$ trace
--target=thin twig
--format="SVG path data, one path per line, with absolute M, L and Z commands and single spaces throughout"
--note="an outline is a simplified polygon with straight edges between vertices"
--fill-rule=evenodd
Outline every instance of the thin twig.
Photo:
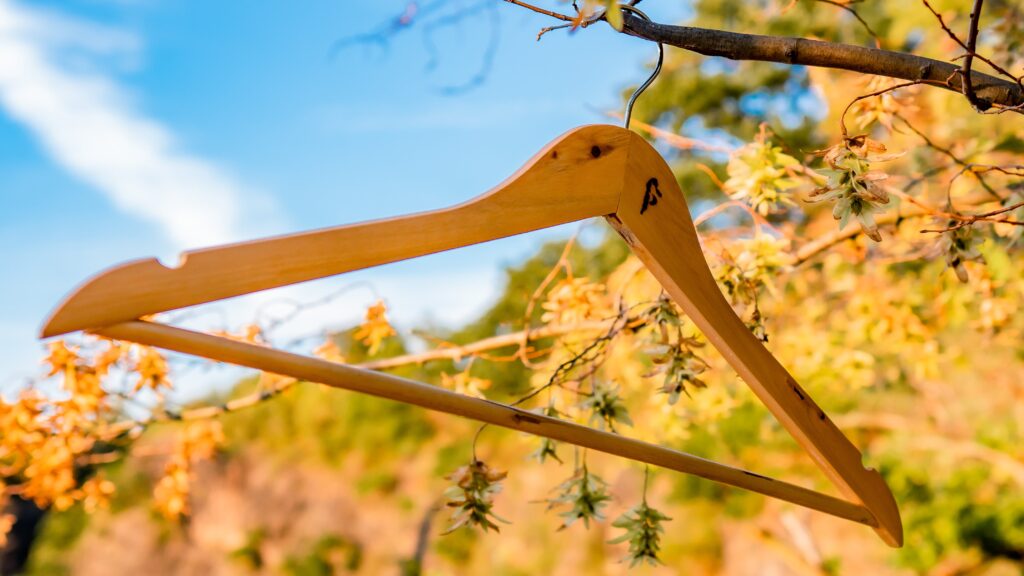
M 865 233 L 863 229 L 859 224 L 849 226 L 841 230 L 837 229 L 819 236 L 813 240 L 801 246 L 795 253 L 794 266 L 798 266 L 805 263 L 830 248 L 846 240 L 853 239 Z M 907 219 L 914 218 L 922 218 L 943 217 L 947 213 L 919 202 L 912 202 L 912 206 L 876 216 L 876 224 L 881 227 L 893 224 L 898 224 Z M 967 200 L 968 203 L 984 203 L 989 200 L 984 196 L 978 195 Z M 896 190 L 889 188 L 888 192 L 898 195 Z
M 976 53 L 976 48 L 979 29 L 979 22 L 982 9 L 983 0 L 974 0 L 973 6 L 970 16 L 970 25 L 967 43 L 965 48 L 967 52 L 962 65 L 963 85 L 964 95 L 975 109 L 980 110 L 985 110 L 990 106 L 986 103 L 981 103 L 974 91 L 971 75 L 972 64 Z
M 1004 68 L 987 58 L 971 49 L 962 39 L 951 30 L 940 13 L 932 7 L 928 0 L 922 0 L 922 2 L 937 19 L 942 29 L 946 32 L 947 36 L 955 42 L 969 54 L 983 61 L 998 73 L 1014 80 L 1018 86 L 1022 86 L 1020 77 L 1015 76 Z M 980 14 L 980 5 L 978 11 Z
M 895 117 L 902 121 L 908 128 L 924 141 L 927 146 L 937 151 L 946 156 L 962 167 L 970 166 L 970 163 L 954 154 L 951 149 L 939 146 L 924 133 L 913 125 L 905 118 L 901 115 L 895 113 Z M 1004 199 L 989 185 L 985 179 L 978 174 L 974 174 L 979 183 L 990 195 L 999 200 Z
M 848 139 L 848 133 L 845 121 L 846 116 L 851 108 L 857 102 L 869 98 L 880 96 L 889 92 L 923 83 L 922 81 L 917 80 L 894 85 L 868 94 L 861 95 L 855 98 L 848 103 L 840 117 L 840 126 L 842 135 L 844 139 Z
M 603 346 L 615 338 L 621 330 L 630 324 L 624 309 L 609 326 L 606 332 L 598 338 L 592 341 L 581 351 L 568 360 L 559 365 L 545 384 L 531 391 L 510 405 L 517 406 L 561 382 L 561 378 L 568 374 L 581 363 L 594 363 L 601 353 Z
M 551 31 L 573 27 L 571 23 L 569 24 L 565 24 L 550 26 L 541 29 L 538 33 L 536 39 L 538 41 L 540 41 L 544 35 Z
M 371 370 L 380 370 L 441 360 L 459 360 L 468 356 L 477 355 L 484 351 L 519 345 L 525 336 L 533 340 L 577 332 L 587 332 L 605 329 L 610 323 L 603 321 L 592 321 L 570 325 L 550 325 L 539 328 L 533 328 L 529 332 L 525 330 L 491 337 L 463 346 L 444 347 L 420 353 L 410 354 L 363 363 L 355 366 Z
M 857 19 L 867 32 L 871 35 L 875 42 L 876 48 L 880 49 L 883 47 L 881 39 L 878 34 L 874 32 L 870 25 L 863 19 L 857 11 L 846 4 L 832 0 L 816 0 L 816 1 L 832 5 L 840 8 L 851 14 Z
M 518 0 L 504 0 L 504 1 L 527 9 L 537 13 L 568 22 L 574 22 L 575 18 L 571 16 L 549 10 Z

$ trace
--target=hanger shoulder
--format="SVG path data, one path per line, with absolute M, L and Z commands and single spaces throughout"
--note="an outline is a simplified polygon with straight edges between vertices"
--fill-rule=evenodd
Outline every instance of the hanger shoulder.
M 863 503 L 879 522 L 876 530 L 888 544 L 898 547 L 902 542 L 902 527 L 895 501 L 888 487 L 877 471 L 864 468 L 861 454 L 764 346 L 755 338 L 726 301 L 712 275 L 705 259 L 683 195 L 672 172 L 658 153 L 637 135 L 631 148 L 630 161 L 618 211 L 608 218 L 666 290 L 728 361 L 781 423 L 810 454 L 817 464 L 847 497 Z
M 153 314 L 388 263 L 506 237 L 614 212 L 621 189 L 630 138 L 628 131 L 615 126 L 599 125 L 576 128 L 553 141 L 508 179 L 481 196 L 454 207 L 419 214 L 192 251 L 182 254 L 179 266 L 167 268 L 153 258 L 122 264 L 93 277 L 70 294 L 45 322 L 41 335 L 45 337 L 122 322 Z

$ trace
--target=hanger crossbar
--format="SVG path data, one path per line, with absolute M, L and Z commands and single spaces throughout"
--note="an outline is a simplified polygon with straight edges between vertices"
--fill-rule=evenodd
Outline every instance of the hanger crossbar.
M 400 377 L 190 330 L 147 321 L 130 321 L 90 331 L 95 334 L 113 339 L 128 341 L 247 367 L 409 404 L 539 436 L 745 489 L 869 526 L 877 527 L 876 519 L 864 506 L 789 483 L 679 451 L 488 400 L 476 398 Z

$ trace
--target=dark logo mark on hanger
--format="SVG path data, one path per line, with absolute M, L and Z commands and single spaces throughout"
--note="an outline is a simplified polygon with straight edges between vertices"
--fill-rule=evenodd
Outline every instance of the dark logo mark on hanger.
M 658 199 L 662 197 L 662 193 L 659 187 L 658 179 L 654 178 L 650 178 L 646 184 L 642 207 L 640 211 L 641 216 L 649 207 L 657 205 Z
M 543 424 L 542 420 L 526 413 L 522 411 L 516 411 L 513 415 L 514 420 L 518 423 L 524 422 L 530 424 Z
M 813 400 L 806 396 L 805 394 L 796 382 L 790 378 L 787 379 L 787 383 L 791 389 L 801 401 L 808 405 L 809 408 L 813 409 L 820 420 L 824 421 L 827 417 L 823 410 L 815 404 Z

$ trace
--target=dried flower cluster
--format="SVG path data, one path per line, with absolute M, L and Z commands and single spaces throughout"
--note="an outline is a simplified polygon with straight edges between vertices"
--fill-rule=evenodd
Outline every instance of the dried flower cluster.
M 189 425 L 182 430 L 177 440 L 172 454 L 166 465 L 164 474 L 158 481 L 154 489 L 154 503 L 157 510 L 169 520 L 177 521 L 190 514 L 189 499 L 194 472 L 194 466 L 197 462 L 211 458 L 215 455 L 218 448 L 225 440 L 219 421 L 201 421 Z
M 907 92 L 909 88 L 892 89 L 901 83 L 891 78 L 876 76 L 871 78 L 864 91 L 869 94 L 877 93 L 877 96 L 863 98 L 852 103 L 848 113 L 853 116 L 855 124 L 858 130 L 866 130 L 876 123 L 890 131 L 894 130 L 894 121 L 899 113 L 913 111 L 914 107 L 908 103 Z
M 470 374 L 469 368 L 453 375 L 446 373 L 441 373 L 442 386 L 464 395 L 480 398 L 486 398 L 484 391 L 491 387 L 491 381 L 486 379 L 475 377 Z
M 607 483 L 598 476 L 590 472 L 585 464 L 576 470 L 572 476 L 557 487 L 558 495 L 548 500 L 548 509 L 569 507 L 559 514 L 563 519 L 563 523 L 560 529 L 568 528 L 578 520 L 582 520 L 587 529 L 591 520 L 600 521 L 604 520 L 601 510 L 611 498 L 607 492 Z
M 594 383 L 591 393 L 582 400 L 579 405 L 581 409 L 590 412 L 590 425 L 596 425 L 602 430 L 606 428 L 614 432 L 616 422 L 630 426 L 633 425 L 626 406 L 619 393 L 619 387 L 598 381 Z
M 762 291 L 771 291 L 776 276 L 790 266 L 793 257 L 788 253 L 789 242 L 782 238 L 776 238 L 763 233 L 752 238 L 740 239 L 732 243 L 730 247 L 720 252 L 720 261 L 713 271 L 715 276 L 730 302 L 739 309 L 741 316 L 757 337 L 767 342 L 767 333 L 758 302 Z
M 492 519 L 508 523 L 493 513 L 494 496 L 501 491 L 501 481 L 508 476 L 506 472 L 491 469 L 483 461 L 475 460 L 469 464 L 461 467 L 447 477 L 455 484 L 445 492 L 446 506 L 455 508 L 450 520 L 450 524 L 445 533 L 450 533 L 462 527 L 478 527 L 486 531 L 492 529 L 499 532 L 499 527 Z
M 669 404 L 676 404 L 681 394 L 689 394 L 689 388 L 705 388 L 706 384 L 698 377 L 708 368 L 707 363 L 695 352 L 705 344 L 695 337 L 689 337 L 683 334 L 684 322 L 677 307 L 662 293 L 656 302 L 642 313 L 642 317 L 648 325 L 654 327 L 652 345 L 647 351 L 655 368 L 644 377 L 664 376 L 659 391 L 667 395 Z
M 743 200 L 749 203 L 752 208 L 762 215 L 766 215 L 788 205 L 794 205 L 791 190 L 800 184 L 793 171 L 801 164 L 769 140 L 766 132 L 763 128 L 757 138 L 731 154 L 727 165 L 728 179 L 724 184 L 725 191 L 735 200 Z
M 889 194 L 877 184 L 889 176 L 884 172 L 872 169 L 872 164 L 898 158 L 903 154 L 886 153 L 885 145 L 862 135 L 847 139 L 819 153 L 829 168 L 817 170 L 827 178 L 827 183 L 813 191 L 810 196 L 811 201 L 833 201 L 833 217 L 839 221 L 840 230 L 846 227 L 851 218 L 858 219 L 870 239 L 880 242 L 881 237 L 873 216 L 890 202 Z
M 530 454 L 530 458 L 536 459 L 539 463 L 543 463 L 550 458 L 560 463 L 562 462 L 557 453 L 558 442 L 545 437 L 540 439 L 540 443 L 537 449 Z M 545 416 L 558 418 L 562 415 L 553 404 L 549 402 L 545 407 L 533 411 Z
M 541 305 L 545 311 L 542 317 L 542 321 L 549 324 L 562 325 L 573 325 L 589 320 L 596 320 L 608 317 L 612 311 L 608 301 L 605 285 L 591 282 L 586 278 L 574 278 L 570 277 L 561 280 L 552 287 L 548 293 L 547 300 Z
M 50 397 L 33 388 L 24 389 L 14 402 L 0 401 L 0 468 L 8 482 L 15 480 L 19 483 L 22 495 L 33 500 L 40 506 L 52 506 L 60 510 L 66 509 L 77 502 L 84 502 L 89 509 L 94 509 L 104 504 L 113 491 L 113 485 L 99 474 L 82 481 L 83 459 L 90 454 L 98 439 L 107 428 L 108 394 L 100 384 L 109 369 L 127 354 L 128 348 L 115 343 L 91 358 L 83 357 L 78 348 L 67 346 L 62 340 L 51 343 L 46 363 L 49 367 L 47 376 L 60 376 L 62 389 L 66 397 Z M 139 350 L 143 358 L 150 350 Z M 149 376 L 157 378 L 158 374 L 153 370 Z
M 612 526 L 624 529 L 625 533 L 617 538 L 610 541 L 610 543 L 629 542 L 629 549 L 627 557 L 632 567 L 644 562 L 656 566 L 660 564 L 659 556 L 661 535 L 664 531 L 663 522 L 671 520 L 668 516 L 649 506 L 645 498 L 642 502 L 625 513 L 613 522 Z
M 375 355 L 379 350 L 381 345 L 385 339 L 395 335 L 395 331 L 386 318 L 386 307 L 383 301 L 379 301 L 367 309 L 364 321 L 352 336 L 367 346 L 369 355 Z
M 951 230 L 942 234 L 940 242 L 947 266 L 954 271 L 958 279 L 965 284 L 969 281 L 968 274 L 964 263 L 970 261 L 982 261 L 983 257 L 980 251 L 981 240 L 972 225 L 960 226 L 955 222 L 950 222 Z

